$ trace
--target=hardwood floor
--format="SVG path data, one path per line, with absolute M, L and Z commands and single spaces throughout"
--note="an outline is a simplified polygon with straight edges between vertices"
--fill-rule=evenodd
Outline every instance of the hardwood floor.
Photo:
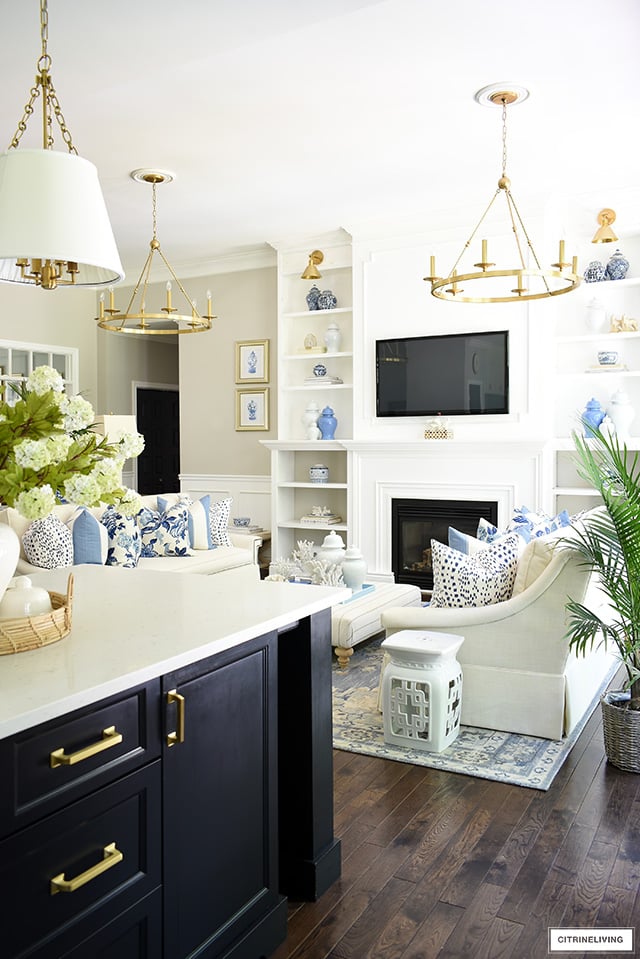
M 334 751 L 335 791 L 335 834 L 342 839 L 342 878 L 315 903 L 290 903 L 287 941 L 273 959 L 503 959 L 548 957 L 548 927 L 640 926 L 640 776 L 620 771 L 606 762 L 598 707 L 547 793 L 345 752 Z

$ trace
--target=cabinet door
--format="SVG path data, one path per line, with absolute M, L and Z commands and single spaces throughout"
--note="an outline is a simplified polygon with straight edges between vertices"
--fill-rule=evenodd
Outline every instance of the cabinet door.
M 286 902 L 278 895 L 277 830 L 277 690 L 275 633 L 164 677 L 166 733 L 172 743 L 164 746 L 165 880 L 164 884 L 165 956 L 177 959 L 196 953 L 202 957 L 268 955 L 286 936 Z M 260 944 L 256 952 L 256 930 Z

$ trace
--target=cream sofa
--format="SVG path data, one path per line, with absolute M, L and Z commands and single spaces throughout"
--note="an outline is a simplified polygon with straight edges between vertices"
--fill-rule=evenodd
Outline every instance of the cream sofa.
M 188 556 L 141 557 L 135 568 L 174 573 L 190 573 L 206 575 L 222 575 L 234 585 L 251 585 L 260 581 L 259 568 L 257 562 L 257 551 L 261 541 L 259 537 L 251 538 L 244 534 L 236 536 L 233 531 L 228 530 L 232 546 L 218 546 L 212 549 L 196 549 Z M 20 537 L 21 549 L 16 574 L 29 574 L 43 571 L 41 567 L 32 565 L 25 556 L 22 538 L 31 522 L 12 508 L 0 510 L 0 519 L 10 525 Z M 54 514 L 66 524 L 78 508 L 73 504 L 65 504 L 54 507 Z M 143 505 L 155 510 L 157 506 L 157 495 L 146 495 L 141 497 Z M 101 510 L 91 509 L 93 515 L 99 515 Z M 105 566 L 106 571 L 112 567 Z
M 532 541 L 527 546 L 518 563 L 519 590 L 511 599 L 493 605 L 468 608 L 391 608 L 382 613 L 382 623 L 387 635 L 406 629 L 453 633 L 465 637 L 457 656 L 463 671 L 462 724 L 531 735 L 557 740 L 570 732 L 581 718 L 615 663 L 615 657 L 601 648 L 582 656 L 574 655 L 565 636 L 567 625 L 566 601 L 570 597 L 591 607 L 602 606 L 603 598 L 573 550 L 561 548 L 551 538 Z

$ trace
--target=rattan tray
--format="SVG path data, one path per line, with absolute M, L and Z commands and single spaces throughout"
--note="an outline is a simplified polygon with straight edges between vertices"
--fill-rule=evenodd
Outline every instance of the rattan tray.
M 73 574 L 69 574 L 66 595 L 52 591 L 49 592 L 53 609 L 50 613 L 35 616 L 0 620 L 0 655 L 11 654 L 36 649 L 56 642 L 68 635 L 71 629 L 72 613 Z

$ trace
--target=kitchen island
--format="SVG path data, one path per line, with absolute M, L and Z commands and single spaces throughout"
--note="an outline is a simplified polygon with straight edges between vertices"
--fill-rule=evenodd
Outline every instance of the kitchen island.
M 0 658 L 0 890 L 8 919 L 2 939 L 8 958 L 117 957 L 121 959 L 179 959 L 190 955 L 252 959 L 268 956 L 286 936 L 287 899 L 316 899 L 340 874 L 340 844 L 333 837 L 330 608 L 344 598 L 345 590 L 265 582 L 235 597 L 215 577 L 185 576 L 112 568 L 74 567 L 73 623 L 70 635 L 43 649 Z M 65 593 L 68 570 L 39 573 L 37 584 Z M 22 900 L 27 895 L 32 919 L 25 923 Z

